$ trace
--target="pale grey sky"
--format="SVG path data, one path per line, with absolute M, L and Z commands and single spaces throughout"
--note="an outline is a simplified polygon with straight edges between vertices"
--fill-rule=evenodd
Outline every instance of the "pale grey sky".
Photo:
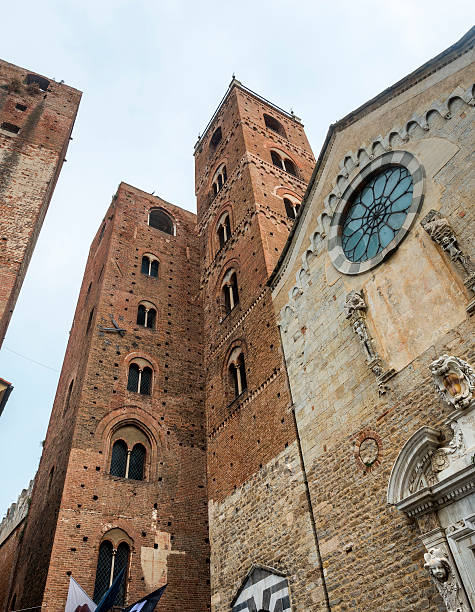
M 472 0 L 393 0 L 333 0 L 242 0 L 238 2 L 178 0 L 27 0 L 3 6 L 0 56 L 5 60 L 64 82 L 84 92 L 72 141 L 0 357 L 0 376 L 14 383 L 15 388 L 0 419 L 0 465 L 4 465 L 0 498 L 0 518 L 36 471 L 44 439 L 90 243 L 121 179 L 195 212 L 193 146 L 225 92 L 233 71 L 242 83 L 286 110 L 292 109 L 303 121 L 311 145 L 317 157 L 329 125 L 454 43 L 471 27 L 475 13 Z

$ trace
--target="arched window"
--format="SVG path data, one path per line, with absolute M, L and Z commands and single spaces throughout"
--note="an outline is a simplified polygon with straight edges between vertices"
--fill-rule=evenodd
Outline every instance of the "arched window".
M 156 318 L 156 310 L 153 305 L 149 302 L 143 302 L 139 304 L 137 312 L 137 324 L 154 330 Z
M 267 114 L 264 114 L 264 119 L 266 127 L 277 133 L 285 138 L 286 138 L 286 134 L 284 129 L 282 125 L 278 120 L 271 116 Z
M 143 395 L 150 395 L 152 388 L 152 377 L 153 373 L 152 369 L 145 360 L 139 359 L 139 360 L 132 362 L 129 367 L 127 389 L 130 391 L 139 393 Z
M 283 198 L 283 201 L 285 206 L 287 217 L 291 219 L 295 219 L 297 215 L 300 205 L 293 202 L 288 198 Z
M 157 278 L 158 277 L 159 263 L 158 259 L 154 256 L 149 254 L 145 254 L 142 256 L 141 273 L 149 276 Z
M 126 477 L 128 458 L 128 451 L 126 443 L 122 440 L 117 440 L 113 445 L 112 449 L 110 469 L 110 474 L 114 476 Z
M 233 399 L 235 399 L 241 395 L 247 388 L 247 382 L 246 377 L 244 355 L 241 348 L 237 348 L 232 353 L 229 360 L 228 370 L 229 374 L 231 392 L 233 395 Z
M 127 569 L 130 549 L 128 543 L 122 542 L 115 548 L 110 540 L 105 540 L 100 544 L 97 566 L 93 600 L 98 603 L 109 588 L 120 571 L 125 568 L 126 570 L 124 574 L 118 594 L 114 603 L 116 605 L 122 605 L 125 601 L 125 596 L 127 573 Z
M 271 150 L 271 157 L 273 165 L 278 168 L 285 171 L 293 176 L 297 176 L 296 166 L 293 161 L 289 158 L 279 154 L 275 151 Z
M 222 188 L 227 180 L 227 174 L 226 165 L 222 164 L 217 170 L 214 175 L 212 183 L 213 187 L 213 193 L 215 197 Z
M 162 231 L 168 234 L 173 235 L 175 234 L 174 229 L 174 224 L 171 218 L 164 210 L 160 208 L 156 208 L 151 210 L 149 214 L 149 226 Z
M 121 439 L 114 442 L 112 449 L 110 469 L 110 475 L 137 480 L 143 480 L 144 476 L 144 469 L 146 453 L 145 446 L 140 443 L 136 443 L 131 450 L 124 441 Z
M 237 273 L 232 269 L 226 273 L 224 277 L 222 287 L 222 292 L 224 301 L 225 311 L 228 315 L 239 302 L 239 295 L 237 279 Z
M 229 215 L 226 211 L 221 217 L 217 225 L 217 233 L 219 241 L 219 247 L 222 248 L 229 239 L 231 235 L 231 227 Z
M 210 141 L 210 149 L 213 153 L 222 139 L 222 134 L 221 127 L 218 127 L 213 134 Z

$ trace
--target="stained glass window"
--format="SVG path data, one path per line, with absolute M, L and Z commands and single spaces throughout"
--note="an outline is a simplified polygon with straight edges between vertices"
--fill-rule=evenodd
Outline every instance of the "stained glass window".
M 353 200 L 343 223 L 341 240 L 342 248 L 347 259 L 353 262 L 364 262 L 374 257 L 386 247 L 395 237 L 403 225 L 412 202 L 413 182 L 410 172 L 404 166 L 390 166 L 369 178 L 362 188 Z

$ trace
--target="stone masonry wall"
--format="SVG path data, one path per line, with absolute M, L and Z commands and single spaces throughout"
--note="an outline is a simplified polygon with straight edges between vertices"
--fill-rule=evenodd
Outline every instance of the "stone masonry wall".
M 391 469 L 404 443 L 422 426 L 438 427 L 450 410 L 436 398 L 428 367 L 433 358 L 448 352 L 474 364 L 473 321 L 465 310 L 469 298 L 460 273 L 419 224 L 430 209 L 440 210 L 453 227 L 465 252 L 473 257 L 473 175 L 468 171 L 473 157 L 473 108 L 460 96 L 473 85 L 472 51 L 390 100 L 337 133 L 331 144 L 289 258 L 290 264 L 274 290 L 275 305 L 282 322 L 284 348 L 320 546 L 332 611 L 349 610 L 388 611 L 444 610 L 443 603 L 424 569 L 423 549 L 417 524 L 386 503 L 386 493 Z M 391 148 L 411 152 L 425 169 L 424 204 L 410 231 L 395 253 L 370 272 L 354 276 L 340 275 L 329 261 L 327 245 L 317 219 L 350 150 L 359 152 L 361 164 L 349 170 L 348 182 L 370 161 L 363 156 L 369 142 L 375 157 L 383 152 L 381 140 L 392 131 Z M 350 289 L 363 290 L 367 303 L 367 326 L 386 369 L 395 368 L 386 394 L 379 396 L 374 374 L 366 366 L 362 348 L 345 315 L 344 302 Z M 368 468 L 359 455 L 360 443 L 369 437 L 377 442 L 377 461 Z M 426 116 L 426 130 L 415 119 L 408 123 L 408 137 L 405 142 L 396 134 L 401 126 L 416 116 Z M 448 98 L 447 114 L 426 111 L 434 106 L 442 108 Z M 302 269 L 302 254 L 307 264 L 307 271 Z

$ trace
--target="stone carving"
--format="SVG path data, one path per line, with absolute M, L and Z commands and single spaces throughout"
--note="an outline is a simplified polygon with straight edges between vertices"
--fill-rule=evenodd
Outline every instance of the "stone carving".
M 433 472 L 439 472 L 447 468 L 450 463 L 450 458 L 454 459 L 464 454 L 465 448 L 463 433 L 461 428 L 456 421 L 450 424 L 453 431 L 453 436 L 447 446 L 438 448 L 431 457 L 431 465 Z
M 434 379 L 434 383 L 437 392 L 448 405 L 456 409 L 466 409 L 474 401 L 475 383 L 475 374 L 471 366 L 460 358 L 444 354 L 440 357 L 432 362 L 429 367 Z
M 464 253 L 458 244 L 456 234 L 446 218 L 438 211 L 431 210 L 421 222 L 421 226 L 429 235 L 448 255 L 453 262 L 457 264 L 464 274 L 464 284 L 473 295 L 466 309 L 470 313 L 475 312 L 475 268 L 471 261 L 470 257 Z
M 460 592 L 460 586 L 448 558 L 440 548 L 433 548 L 423 555 L 425 562 L 424 567 L 429 571 L 444 602 L 447 608 L 448 612 L 468 612 L 468 609 Z
M 390 370 L 383 373 L 383 366 L 382 361 L 374 347 L 366 322 L 366 314 L 367 306 L 364 297 L 363 292 L 352 290 L 347 296 L 344 307 L 346 318 L 350 320 L 353 330 L 357 336 L 361 344 L 367 365 L 377 378 L 379 395 L 385 394 L 390 389 L 386 382 L 394 374 L 394 370 Z
M 359 450 L 359 456 L 363 464 L 368 467 L 372 465 L 377 460 L 379 453 L 379 447 L 375 439 L 368 437 L 363 440 L 360 445 Z

